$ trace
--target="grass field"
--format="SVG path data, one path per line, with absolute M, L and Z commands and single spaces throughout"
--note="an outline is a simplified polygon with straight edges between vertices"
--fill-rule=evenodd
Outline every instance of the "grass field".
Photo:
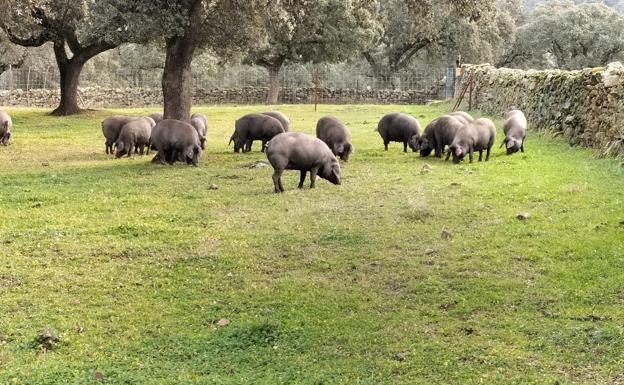
M 272 169 L 248 167 L 264 157 L 256 143 L 254 153 L 234 154 L 227 144 L 235 119 L 245 113 L 264 110 L 262 106 L 198 108 L 210 117 L 208 146 L 199 167 L 150 165 L 150 157 L 115 160 L 106 155 L 99 122 L 114 111 L 100 111 L 69 118 L 49 118 L 44 110 L 8 109 L 14 118 L 14 144 L 0 150 L 0 384 L 428 384 L 624 384 L 624 168 L 615 160 L 596 160 L 591 152 L 532 132 L 523 154 L 506 157 L 498 146 L 490 162 L 456 165 L 431 158 L 424 161 L 395 142 L 387 153 L 374 127 L 384 113 L 397 110 L 414 114 L 424 124 L 448 110 L 448 106 L 321 106 L 318 114 L 308 105 L 278 107 L 291 117 L 293 130 L 313 133 L 317 118 L 332 113 L 349 125 L 356 152 L 342 170 L 342 187 L 320 181 L 316 190 L 296 190 L 299 172 L 286 172 L 283 195 L 273 194 Z M 61 334 L 55 349 L 46 352 L 35 339 L 47 325 Z M 520 211 L 533 215 L 527 222 L 515 219 Z M 144 114 L 149 110 L 114 110 L 121 113 Z M 228 326 L 216 325 L 221 318 L 231 321 Z M 452 235 L 448 240 L 440 236 L 445 229 Z M 433 169 L 422 174 L 425 162 Z

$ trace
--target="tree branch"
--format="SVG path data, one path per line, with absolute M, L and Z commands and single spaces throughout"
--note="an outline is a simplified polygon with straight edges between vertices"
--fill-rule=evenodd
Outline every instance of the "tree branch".
M 27 38 L 20 37 L 14 34 L 10 29 L 3 26 L 3 30 L 4 30 L 11 43 L 19 45 L 25 47 L 37 47 L 41 46 L 50 40 L 50 37 L 46 30 L 37 36 L 34 36 Z
M 67 29 L 63 30 L 63 36 L 69 47 L 72 52 L 72 53 L 76 54 L 83 49 L 78 40 L 78 38 L 75 29 L 71 28 L 73 29 Z
M 406 66 L 414 55 L 424 48 L 431 44 L 431 41 L 427 39 L 423 39 L 418 41 L 405 45 L 394 55 L 391 61 L 391 66 L 394 71 L 397 71 L 402 68 Z
M 264 58 L 265 57 L 255 59 L 254 62 L 255 64 L 263 67 L 269 69 L 267 68 L 276 67 L 281 67 L 285 61 L 285 59 L 286 59 L 284 55 L 280 55 L 278 56 L 270 59 Z
M 54 41 L 53 45 L 54 55 L 55 53 L 55 58 L 59 66 L 59 68 L 65 65 L 66 65 L 69 60 L 67 56 L 67 54 L 65 50 L 65 43 L 62 39 L 61 41 L 56 40 L 58 41 Z
M 366 51 L 362 53 L 365 59 L 369 64 L 371 67 L 376 68 L 377 66 L 377 62 L 371 53 L 367 51 Z
M 75 53 L 75 57 L 77 57 L 85 61 L 86 61 L 99 54 L 106 51 L 117 47 L 117 45 L 111 43 L 105 42 L 98 42 L 83 48 L 80 48 L 78 52 Z

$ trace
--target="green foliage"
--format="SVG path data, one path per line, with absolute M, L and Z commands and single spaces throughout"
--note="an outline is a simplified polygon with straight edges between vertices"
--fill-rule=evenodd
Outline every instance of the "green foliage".
M 133 16 L 129 27 L 135 37 L 134 41 L 140 40 L 161 42 L 176 37 L 183 36 L 188 30 L 192 30 L 192 43 L 195 48 L 207 47 L 218 52 L 224 56 L 230 55 L 235 52 L 239 52 L 241 47 L 251 43 L 257 36 L 259 20 L 260 6 L 265 4 L 260 0 L 223 0 L 217 1 L 195 0 L 180 0 L 176 1 L 164 0 L 145 1 L 141 0 L 109 0 L 112 8 L 118 13 Z
M 263 106 L 198 107 L 210 118 L 208 148 L 199 167 L 150 165 L 150 157 L 114 160 L 105 155 L 100 120 L 113 113 L 146 114 L 147 109 L 92 112 L 69 118 L 51 118 L 44 110 L 8 109 L 14 118 L 14 145 L 0 149 L 0 312 L 0 383 L 37 385 L 76 384 L 481 384 L 606 384 L 621 381 L 624 340 L 622 284 L 624 173 L 615 160 L 595 160 L 590 151 L 530 132 L 526 153 L 507 157 L 497 148 L 490 162 L 458 165 L 405 153 L 394 143 L 386 153 L 374 126 L 382 115 L 393 110 L 415 114 L 424 126 L 450 106 L 320 106 L 318 113 L 310 106 L 278 106 L 292 118 L 293 130 L 313 133 L 317 118 L 331 113 L 349 125 L 357 153 L 342 168 L 343 186 L 334 186 L 321 180 L 316 190 L 297 190 L 298 172 L 285 172 L 285 195 L 272 194 L 271 168 L 249 169 L 249 164 L 266 158 L 262 153 L 235 154 L 226 146 L 236 118 L 246 113 L 263 111 Z M 62 342 L 46 354 L 30 345 L 46 326 L 54 328 Z M 533 215 L 526 223 L 514 217 L 525 210 Z M 232 321 L 228 327 L 215 325 L 221 317 Z M 452 233 L 451 240 L 440 239 L 444 228 Z M 431 173 L 421 173 L 424 163 L 432 165 Z
M 513 65 L 526 68 L 549 68 L 576 69 L 606 65 L 610 62 L 624 59 L 624 15 L 618 11 L 601 4 L 582 4 L 576 5 L 571 1 L 557 1 L 539 7 L 526 16 L 523 23 L 519 28 L 516 42 L 502 64 Z
M 41 46 L 44 42 L 55 41 L 67 41 L 69 48 L 73 50 L 76 44 L 87 46 L 103 42 L 115 45 L 128 41 L 128 19 L 117 13 L 108 1 L 25 0 L 6 0 L 7 12 L 0 21 L 0 25 L 3 29 L 16 37 L 14 43 L 29 46 Z
M 24 61 L 26 55 L 26 51 L 22 48 L 11 44 L 2 31 L 0 29 L 0 75 L 5 71 L 11 66 L 17 67 L 21 66 Z
M 376 0 L 324 0 L 320 1 L 297 0 L 293 1 L 272 2 L 262 16 L 263 36 L 249 51 L 248 61 L 266 67 L 279 67 L 285 62 L 332 62 L 345 60 L 354 56 L 361 50 L 369 45 L 377 28 L 375 14 L 378 4 Z
M 461 53 L 466 59 L 482 61 L 494 57 L 514 35 L 515 26 L 513 21 L 520 8 L 520 1 L 440 1 L 435 2 L 415 0 L 406 1 L 400 0 L 383 0 L 380 14 L 383 31 L 377 43 L 365 52 L 365 56 L 376 73 L 385 73 L 390 75 L 409 66 L 417 55 L 439 51 L 447 62 L 451 55 L 453 61 Z

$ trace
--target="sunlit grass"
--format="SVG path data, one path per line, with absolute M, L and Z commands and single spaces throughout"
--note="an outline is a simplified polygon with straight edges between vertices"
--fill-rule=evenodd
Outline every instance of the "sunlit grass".
M 199 107 L 210 119 L 207 149 L 199 167 L 150 165 L 151 156 L 116 160 L 106 155 L 99 122 L 110 113 L 146 114 L 148 110 L 99 111 L 71 118 L 52 118 L 44 110 L 8 109 L 14 119 L 14 144 L 0 151 L 0 384 L 97 384 L 96 373 L 108 384 L 556 384 L 615 384 L 624 380 L 624 174 L 616 161 L 593 159 L 592 152 L 530 133 L 525 153 L 507 157 L 497 148 L 490 162 L 455 165 L 432 158 L 423 160 L 394 142 L 387 153 L 374 127 L 385 112 L 404 111 L 415 115 L 424 124 L 448 110 L 448 106 L 319 106 L 278 106 L 292 119 L 292 130 L 313 133 L 317 119 L 331 113 L 349 126 L 356 152 L 342 170 L 342 187 L 319 181 L 317 189 L 297 190 L 298 172 L 284 174 L 285 194 L 274 195 L 270 168 L 249 168 L 255 161 L 265 159 L 262 153 L 234 154 L 227 144 L 237 116 L 266 109 L 260 106 Z M 43 352 L 34 340 L 46 325 L 60 332 L 60 343 L 53 351 Z M 528 222 L 515 219 L 519 211 L 532 213 Z M 215 325 L 222 318 L 232 321 L 227 327 Z M 426 162 L 433 168 L 428 174 L 421 171 Z M 450 239 L 442 239 L 443 229 L 451 233 Z

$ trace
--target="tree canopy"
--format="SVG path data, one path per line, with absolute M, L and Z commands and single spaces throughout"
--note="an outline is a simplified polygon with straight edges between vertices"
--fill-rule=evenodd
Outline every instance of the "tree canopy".
M 133 23 L 135 39 L 156 40 L 164 40 L 166 52 L 162 81 L 165 117 L 189 121 L 192 95 L 192 61 L 197 49 L 209 48 L 224 56 L 241 49 L 257 39 L 259 22 L 258 14 L 266 5 L 262 0 L 156 0 L 148 2 L 141 0 L 110 0 L 114 9 L 121 13 L 135 15 L 135 19 L 142 21 Z
M 61 78 L 61 98 L 60 105 L 52 114 L 66 115 L 75 113 L 80 110 L 77 103 L 77 89 L 82 68 L 87 61 L 98 54 L 116 47 L 127 39 L 126 22 L 120 14 L 112 12 L 107 1 L 30 0 L 5 0 L 3 4 L 7 11 L 0 20 L 0 25 L 11 43 L 25 47 L 39 47 L 50 41 L 53 45 L 54 53 Z
M 481 52 L 486 46 L 488 56 L 492 56 L 501 49 L 501 45 L 513 37 L 514 31 L 514 13 L 519 12 L 520 0 L 495 1 L 485 0 L 445 0 L 433 2 L 426 0 L 382 0 L 379 16 L 383 29 L 375 44 L 363 53 L 376 74 L 392 74 L 410 65 L 414 57 L 426 50 L 452 52 L 460 53 L 464 50 L 469 55 L 475 52 Z
M 269 72 L 271 89 L 268 96 L 268 103 L 276 103 L 279 91 L 278 75 L 283 63 L 310 63 L 343 61 L 355 56 L 372 43 L 375 34 L 379 32 L 380 27 L 377 23 L 376 14 L 378 6 L 377 0 L 326 0 L 322 1 L 306 0 L 283 1 L 269 2 L 267 9 L 261 13 L 262 33 L 261 38 L 249 49 L 246 61 L 267 68 Z
M 600 66 L 616 60 L 621 60 L 624 56 L 624 15 L 620 12 L 603 4 L 594 3 L 590 4 L 575 4 L 571 1 L 557 1 L 538 7 L 523 19 L 523 23 L 518 29 L 518 36 L 512 49 L 507 54 L 501 64 L 525 67 L 572 69 Z

